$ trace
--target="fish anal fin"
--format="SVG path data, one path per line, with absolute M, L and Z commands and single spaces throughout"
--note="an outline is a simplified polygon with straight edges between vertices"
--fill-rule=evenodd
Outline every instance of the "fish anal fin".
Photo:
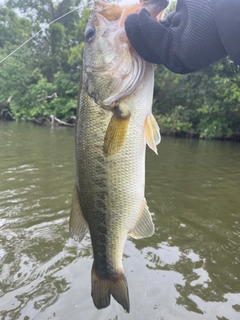
M 87 222 L 83 216 L 80 204 L 78 188 L 77 185 L 75 185 L 72 198 L 72 202 L 70 215 L 69 228 L 70 236 L 75 240 L 80 242 L 83 238 L 87 232 L 88 228 Z
M 115 113 L 113 113 L 113 114 L 110 121 L 105 135 L 103 149 L 105 156 L 111 156 L 117 153 L 122 147 L 125 141 L 127 133 L 128 126 L 130 118 L 130 114 L 124 117 L 122 117 Z
M 144 198 L 140 215 L 138 220 L 135 226 L 130 232 L 129 234 L 132 238 L 137 239 L 148 237 L 152 236 L 155 230 L 151 215 L 145 199 Z
M 153 115 L 151 114 L 146 117 L 145 124 L 145 138 L 148 145 L 157 155 L 157 148 L 156 146 L 160 143 L 161 139 L 159 126 L 158 125 Z
M 99 277 L 96 272 L 95 268 L 93 263 L 92 270 L 92 288 L 91 293 L 93 302 L 97 309 L 102 309 L 108 307 L 110 303 L 111 294 L 115 300 L 123 307 L 125 311 L 129 313 L 130 309 L 129 295 L 127 281 L 125 275 L 121 273 L 113 278 L 110 277 L 106 278 Z

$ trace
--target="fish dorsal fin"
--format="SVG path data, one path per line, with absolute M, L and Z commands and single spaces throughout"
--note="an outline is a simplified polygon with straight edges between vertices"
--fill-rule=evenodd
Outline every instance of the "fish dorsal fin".
M 80 242 L 82 240 L 86 233 L 88 229 L 88 225 L 83 216 L 80 204 L 78 188 L 77 185 L 75 185 L 72 198 L 72 202 L 71 209 L 69 225 L 70 236 L 75 240 Z
M 103 149 L 105 156 L 111 156 L 117 153 L 122 147 L 125 141 L 129 122 L 130 118 L 130 113 L 128 116 L 122 117 L 115 113 L 114 112 L 110 121 L 105 135 Z
M 154 232 L 154 225 L 152 221 L 152 218 L 147 205 L 145 198 L 144 198 L 141 212 L 140 216 L 135 226 L 131 231 L 129 234 L 132 238 L 137 239 L 148 237 L 152 236 Z
M 145 121 L 145 138 L 148 145 L 156 154 L 158 154 L 156 145 L 157 146 L 160 143 L 161 139 L 160 130 L 158 125 L 153 115 L 151 114 L 152 115 L 148 115 Z

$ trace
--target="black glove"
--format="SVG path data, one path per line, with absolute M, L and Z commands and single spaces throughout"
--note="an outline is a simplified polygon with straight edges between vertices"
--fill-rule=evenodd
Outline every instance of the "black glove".
M 171 13 L 160 23 L 151 17 L 146 9 L 142 9 L 139 14 L 132 14 L 128 16 L 125 22 L 125 27 L 127 35 L 133 47 L 143 58 L 149 62 L 157 64 L 163 64 L 171 71 L 182 74 L 187 73 L 208 67 L 212 63 L 217 61 L 228 55 L 219 37 L 217 28 L 215 22 L 214 14 L 211 0 L 178 0 L 176 10 Z

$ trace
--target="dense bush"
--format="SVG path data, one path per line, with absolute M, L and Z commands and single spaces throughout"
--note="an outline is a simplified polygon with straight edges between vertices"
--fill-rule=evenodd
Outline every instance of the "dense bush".
M 57 117 L 64 119 L 69 117 L 75 113 L 77 102 L 81 73 L 82 53 L 84 42 L 83 36 L 86 23 L 89 16 L 89 9 L 75 11 L 57 21 L 49 26 L 49 23 L 73 9 L 74 7 L 79 5 L 80 0 L 76 1 L 63 0 L 54 6 L 50 0 L 38 1 L 9 0 L 5 7 L 1 7 L 0 14 L 0 61 L 44 26 L 45 28 L 41 33 L 6 60 L 0 66 L 0 105 L 12 97 L 10 108 L 13 115 L 17 118 L 21 118 L 28 119 L 34 117 L 46 116 L 53 114 Z M 16 12 L 21 12 L 21 17 L 16 14 L 12 9 L 18 9 Z
M 75 6 L 79 6 L 81 0 L 63 0 L 54 4 L 49 0 L 44 0 L 40 2 L 36 0 L 8 0 L 6 7 L 1 7 L 0 14 L 0 61 L 41 28 L 46 27 L 41 33 L 0 65 L 0 107 L 11 97 L 10 110 L 14 117 L 28 119 L 35 117 L 48 116 L 52 114 L 63 120 L 74 114 L 76 110 L 81 73 L 82 53 L 84 43 L 83 34 L 89 14 L 89 8 L 75 11 L 50 25 L 49 23 L 73 9 Z M 202 138 L 234 138 L 240 136 L 240 76 L 239 69 L 227 59 L 225 59 L 207 69 L 184 76 L 173 74 L 162 66 L 157 66 L 155 74 L 155 88 L 153 109 L 161 128 L 162 133 L 184 136 L 198 136 Z
M 239 68 L 232 63 L 227 58 L 205 70 L 182 76 L 172 74 L 161 66 L 156 69 L 156 83 L 154 105 L 154 111 L 161 126 L 162 132 L 173 133 L 185 136 L 197 135 L 202 138 L 233 138 L 240 135 L 240 77 Z

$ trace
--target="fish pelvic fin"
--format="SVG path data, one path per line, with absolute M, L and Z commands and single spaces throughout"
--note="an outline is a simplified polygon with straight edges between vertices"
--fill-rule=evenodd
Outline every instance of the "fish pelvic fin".
M 121 116 L 115 113 L 113 113 L 106 132 L 104 140 L 103 151 L 106 157 L 107 156 L 111 156 L 117 153 L 122 147 L 125 141 L 129 122 L 130 118 L 130 114 L 124 117 Z
M 70 236 L 75 240 L 80 242 L 83 238 L 87 232 L 88 228 L 87 222 L 86 221 L 83 216 L 80 204 L 79 193 L 77 185 L 75 185 L 72 198 L 72 202 L 70 215 L 69 228 Z
M 130 231 L 129 235 L 133 238 L 135 239 L 139 239 L 152 236 L 153 235 L 155 230 L 151 215 L 145 199 L 144 198 L 141 211 L 140 216 L 134 228 Z
M 115 300 L 123 307 L 126 312 L 130 313 L 130 304 L 129 299 L 128 286 L 126 278 L 124 274 L 122 273 L 112 278 L 105 279 L 98 276 L 95 269 L 94 265 L 93 263 L 92 270 L 92 289 L 91 293 L 94 305 L 98 309 L 102 309 L 108 307 L 110 304 L 111 294 Z
M 160 143 L 161 139 L 159 126 L 158 126 L 157 122 L 152 114 L 150 115 L 148 115 L 145 121 L 145 138 L 148 145 L 156 154 L 158 154 L 157 149 L 157 145 Z

